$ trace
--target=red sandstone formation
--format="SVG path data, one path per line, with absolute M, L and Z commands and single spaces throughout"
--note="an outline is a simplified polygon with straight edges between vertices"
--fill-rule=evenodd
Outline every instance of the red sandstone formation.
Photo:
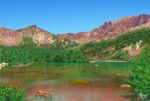
M 27 37 L 32 37 L 33 41 L 38 44 L 43 45 L 45 45 L 53 43 L 52 36 L 52 34 L 44 30 L 39 28 L 35 25 L 31 25 L 33 26 L 30 26 L 26 28 L 20 30 L 19 33 L 21 33 L 22 36 Z
M 146 15 L 142 14 L 144 15 L 135 16 L 131 16 L 125 17 L 117 21 L 113 22 L 107 22 L 103 24 L 105 25 L 100 26 L 100 27 L 93 30 L 89 32 L 81 32 L 76 34 L 72 34 L 70 33 L 62 36 L 73 40 L 74 40 L 78 43 L 83 43 L 94 42 L 106 39 L 109 39 L 114 38 L 118 36 L 135 28 L 136 27 L 140 26 L 141 27 L 145 27 L 141 25 L 144 25 L 148 23 L 150 23 L 150 15 Z
M 9 29 L 4 28 L 0 28 L 0 45 L 12 46 L 17 45 L 21 42 L 22 38 L 20 34 L 20 33 L 17 32 Z
M 21 42 L 23 36 L 27 36 L 32 38 L 35 43 L 42 45 L 48 45 L 54 42 L 53 36 L 58 36 L 61 40 L 65 38 L 66 38 L 81 44 L 92 42 L 96 42 L 102 40 L 111 39 L 123 34 L 124 33 L 132 30 L 137 29 L 144 27 L 150 27 L 150 15 L 148 15 L 142 14 L 144 15 L 135 16 L 131 16 L 125 17 L 117 21 L 113 22 L 107 22 L 103 24 L 105 25 L 100 26 L 100 27 L 93 30 L 89 32 L 81 32 L 74 34 L 70 33 L 66 34 L 53 35 L 50 33 L 41 29 L 34 25 L 28 27 L 20 30 L 19 31 L 15 31 L 3 28 L 0 28 L 0 45 L 12 46 L 17 45 Z

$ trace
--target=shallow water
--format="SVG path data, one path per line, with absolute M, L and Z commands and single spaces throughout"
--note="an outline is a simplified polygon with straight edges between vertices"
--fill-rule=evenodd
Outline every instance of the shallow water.
M 4 84 L 15 85 L 27 88 L 27 100 L 30 101 L 34 98 L 35 95 L 38 90 L 44 90 L 48 92 L 53 92 L 54 94 L 55 101 L 130 101 L 131 99 L 132 98 L 128 96 L 130 92 L 130 89 L 124 89 L 120 88 L 120 86 L 128 77 L 131 65 L 128 63 L 97 63 L 95 64 L 43 64 L 45 65 L 37 64 L 28 67 L 12 68 L 11 67 L 3 70 L 0 74 L 1 78 L 1 80 L 6 80 L 1 83 L 2 84 L 6 83 Z M 74 82 L 72 81 L 77 81 L 75 80 L 86 81 L 85 83 L 79 82 Z
M 131 99 L 125 96 L 128 96 L 128 93 L 130 93 L 130 89 L 122 89 L 119 87 L 121 83 L 115 83 L 116 79 L 115 78 L 113 79 L 109 79 L 104 81 L 96 80 L 98 81 L 93 81 L 87 84 L 73 84 L 68 82 L 54 83 L 42 82 L 34 83 L 30 85 L 26 86 L 29 89 L 28 94 L 28 100 L 32 99 L 33 97 L 39 89 L 41 89 L 45 91 L 52 91 L 54 94 L 55 101 L 130 101 Z

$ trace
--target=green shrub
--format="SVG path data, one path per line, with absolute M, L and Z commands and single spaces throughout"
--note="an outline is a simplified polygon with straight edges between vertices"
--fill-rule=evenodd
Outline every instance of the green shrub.
M 32 38 L 30 37 L 23 37 L 23 40 L 21 44 L 19 45 L 22 46 L 33 46 L 31 47 L 36 46 L 38 45 L 34 43 Z
M 21 88 L 6 86 L 0 86 L 0 101 L 25 101 L 25 90 L 19 89 Z
M 141 98 L 139 99 L 150 100 L 150 61 L 149 63 L 150 57 L 150 47 L 147 45 L 142 52 L 139 58 L 135 61 L 137 65 L 138 66 L 133 67 L 131 72 L 130 75 L 130 83 L 132 87 L 133 92 L 138 96 L 135 96 Z
M 39 62 L 37 63 L 42 62 L 86 62 L 86 58 L 84 54 L 79 50 L 67 50 L 63 49 L 63 50 L 56 49 L 52 49 L 48 47 L 39 47 L 41 46 L 32 47 L 26 46 L 22 47 L 24 46 L 8 47 L 4 47 L 0 46 L 1 52 L 2 53 L 4 54 L 0 54 L 0 62 L 5 62 L 13 65 L 14 64 L 26 64 L 34 62 L 34 63 Z
M 138 95 L 141 94 L 139 95 L 143 95 L 146 97 L 143 99 L 147 99 L 148 97 L 149 92 L 150 94 L 150 66 L 138 66 L 133 68 L 131 73 L 130 76 L 131 83 L 133 92 Z

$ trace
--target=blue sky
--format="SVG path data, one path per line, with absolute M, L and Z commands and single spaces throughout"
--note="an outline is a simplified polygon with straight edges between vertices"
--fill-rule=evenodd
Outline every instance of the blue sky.
M 93 29 L 98 27 L 107 21 L 114 21 L 125 16 L 144 14 L 150 14 L 150 1 L 148 0 L 0 0 L 0 27 L 4 27 L 12 29 L 18 29 L 23 28 L 29 25 L 33 25 L 34 24 L 50 32 L 55 33 L 79 32 L 84 31 L 89 31 Z

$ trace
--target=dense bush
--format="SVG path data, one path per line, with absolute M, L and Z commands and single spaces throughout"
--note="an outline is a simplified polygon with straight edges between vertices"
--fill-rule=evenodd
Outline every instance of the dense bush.
M 138 66 L 133 68 L 131 73 L 130 76 L 131 83 L 133 92 L 138 96 L 136 97 L 139 97 L 141 99 L 148 99 L 150 96 L 149 97 L 150 89 L 150 67 L 149 65 L 147 66 Z M 144 97 L 141 97 L 142 96 Z
M 25 90 L 19 89 L 21 88 L 6 86 L 0 86 L 0 101 L 25 101 Z
M 6 62 L 10 64 L 25 64 L 33 62 L 86 62 L 86 59 L 84 55 L 81 51 L 77 50 L 54 50 L 53 48 L 53 50 L 47 47 L 31 47 L 27 46 L 29 47 L 0 47 L 1 49 L 2 54 L 1 55 L 1 62 Z
M 150 58 L 150 48 L 149 46 L 145 46 L 147 47 L 143 49 L 143 52 L 142 52 L 140 57 L 135 61 L 137 64 L 137 66 L 133 67 L 130 75 L 130 84 L 131 82 L 133 92 L 141 99 L 143 99 L 150 100 L 150 60 L 149 62 Z
M 60 45 L 59 43 L 57 47 L 47 46 L 39 46 L 34 43 L 33 42 L 31 38 L 26 37 L 22 40 L 24 41 L 18 46 L 10 47 L 0 46 L 0 62 L 5 62 L 11 64 L 26 64 L 34 62 L 86 62 L 86 58 L 84 54 L 79 50 L 67 49 L 63 49 L 62 47 L 56 48 Z M 69 45 L 68 47 L 70 47 Z

